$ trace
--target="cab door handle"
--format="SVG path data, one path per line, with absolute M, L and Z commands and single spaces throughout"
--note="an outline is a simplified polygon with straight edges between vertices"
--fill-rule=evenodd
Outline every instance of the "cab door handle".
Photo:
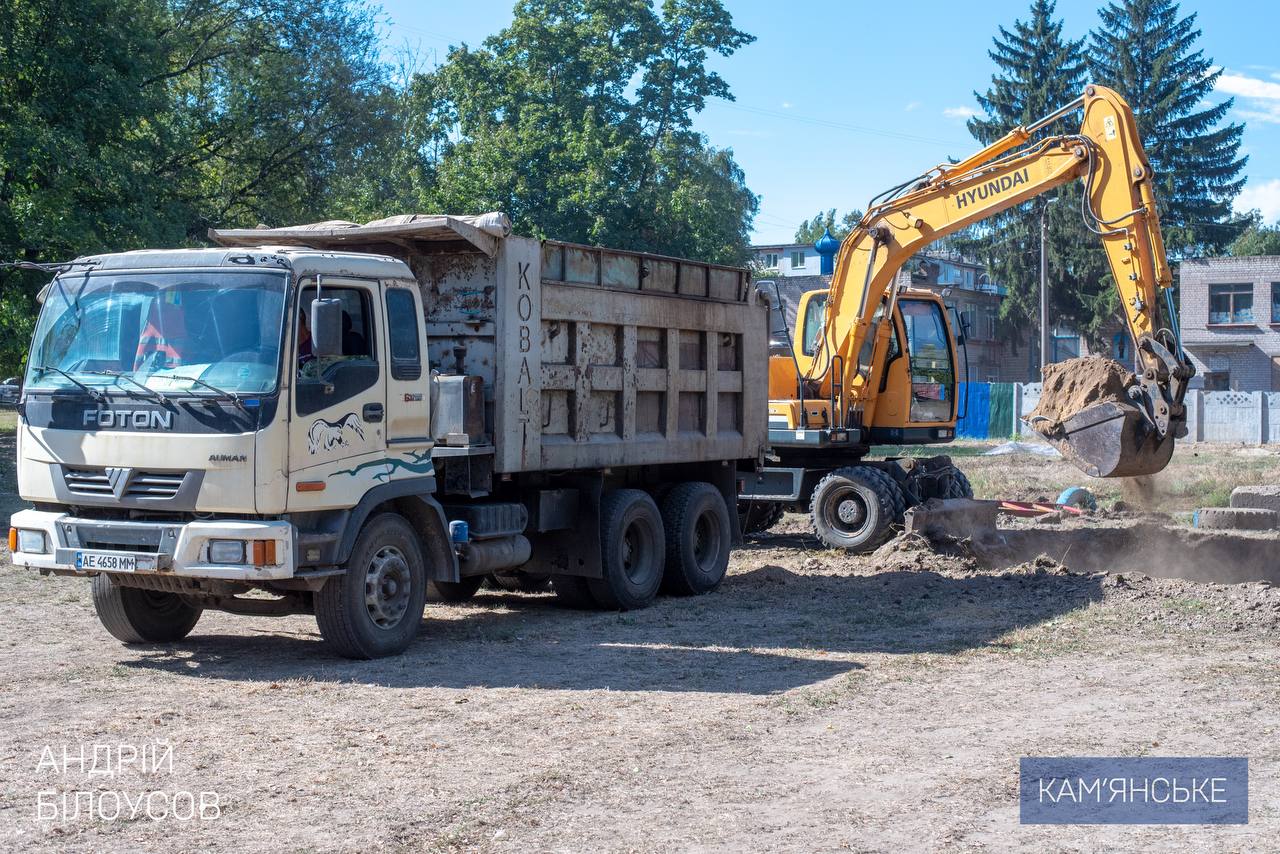
M 371 403 L 363 406 L 362 414 L 363 420 L 369 423 L 373 423 L 382 422 L 384 415 L 384 406 L 380 403 Z

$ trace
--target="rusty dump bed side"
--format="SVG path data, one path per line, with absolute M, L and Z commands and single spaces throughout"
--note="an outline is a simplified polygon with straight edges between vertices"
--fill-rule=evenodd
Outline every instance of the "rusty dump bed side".
M 430 366 L 440 373 L 478 375 L 484 379 L 487 427 L 494 442 L 494 470 L 499 473 L 551 471 L 760 458 L 767 438 L 767 307 L 754 291 L 748 270 L 681 259 L 513 236 L 506 216 L 493 213 L 467 217 L 410 214 L 361 225 L 338 221 L 288 228 L 212 232 L 215 241 L 228 246 L 303 245 L 318 249 L 372 252 L 401 258 L 411 267 L 423 295 Z
M 458 370 L 456 348 L 463 348 L 461 370 L 485 377 L 498 472 L 561 470 L 758 458 L 766 443 L 767 405 L 763 384 L 751 380 L 748 367 L 767 364 L 767 309 L 754 294 L 747 271 L 651 255 L 508 236 L 492 258 L 470 251 L 419 253 L 408 258 L 424 293 L 431 364 L 451 373 Z

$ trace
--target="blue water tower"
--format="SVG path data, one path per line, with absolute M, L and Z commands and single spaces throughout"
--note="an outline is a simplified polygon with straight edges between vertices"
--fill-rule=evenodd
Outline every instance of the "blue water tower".
M 828 228 L 814 246 L 820 258 L 820 275 L 832 275 L 834 268 L 834 258 L 839 249 L 841 243 L 831 235 Z

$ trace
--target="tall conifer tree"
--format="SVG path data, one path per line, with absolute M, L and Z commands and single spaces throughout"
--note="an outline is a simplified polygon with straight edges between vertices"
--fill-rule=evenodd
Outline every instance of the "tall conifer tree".
M 1200 35 L 1193 14 L 1181 19 L 1179 5 L 1173 0 L 1118 0 L 1099 9 L 1101 24 L 1091 35 L 1090 70 L 1095 81 L 1118 90 L 1131 104 L 1155 178 L 1166 246 L 1173 255 L 1214 254 L 1228 246 L 1249 223 L 1232 216 L 1230 204 L 1245 183 L 1241 173 L 1248 158 L 1239 156 L 1243 125 L 1222 123 L 1233 103 L 1231 98 L 1212 106 L 1206 100 L 1221 73 L 1196 45 Z

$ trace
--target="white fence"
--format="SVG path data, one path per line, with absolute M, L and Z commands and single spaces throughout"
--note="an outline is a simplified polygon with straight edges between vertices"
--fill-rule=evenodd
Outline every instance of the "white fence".
M 1280 392 L 1247 392 L 1225 391 L 1205 392 L 1192 389 L 1186 396 L 1188 435 L 1185 441 L 1257 444 L 1280 443 Z M 1040 397 L 1041 386 L 1037 383 L 1015 386 L 1015 410 L 1025 417 L 1033 410 Z M 1013 431 L 1016 436 L 1028 435 L 1029 429 L 1019 420 Z

